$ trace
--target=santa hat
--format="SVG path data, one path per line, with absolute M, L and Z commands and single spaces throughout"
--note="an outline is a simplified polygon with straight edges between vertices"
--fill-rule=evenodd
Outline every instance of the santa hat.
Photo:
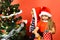
M 39 14 L 41 11 L 41 7 L 35 7 L 37 8 L 32 8 L 32 9 L 34 13 L 35 21 L 35 25 L 37 25 L 37 21 L 39 18 Z
M 43 7 L 40 14 L 39 13 L 40 18 L 42 15 L 48 15 L 46 16 L 51 17 L 52 16 L 49 8 L 45 7 Z

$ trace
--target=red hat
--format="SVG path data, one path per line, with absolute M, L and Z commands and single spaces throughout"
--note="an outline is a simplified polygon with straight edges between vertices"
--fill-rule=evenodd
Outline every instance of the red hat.
M 41 7 L 35 7 L 37 8 L 32 8 L 32 9 L 34 13 L 35 18 L 35 22 L 37 25 L 37 20 L 39 20 L 39 15 L 41 11 Z
M 39 19 L 39 15 L 41 11 L 41 7 L 35 7 L 37 8 L 32 8 L 32 9 L 34 13 L 36 17 L 37 15 L 37 21 Z
M 39 13 L 40 18 L 42 15 L 48 15 L 46 16 L 51 17 L 52 16 L 49 8 L 45 7 L 43 7 L 40 14 Z

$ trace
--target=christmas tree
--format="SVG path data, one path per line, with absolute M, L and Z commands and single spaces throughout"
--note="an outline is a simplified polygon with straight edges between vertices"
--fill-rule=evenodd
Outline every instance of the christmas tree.
M 26 33 L 26 27 L 24 26 L 26 26 L 24 22 L 21 21 L 21 23 L 16 23 L 21 20 L 22 20 L 22 17 L 21 16 L 17 17 L 15 16 L 21 13 L 23 11 L 19 9 L 18 10 L 19 4 L 11 5 L 11 2 L 14 0 L 0 0 L 0 16 L 1 14 L 0 19 L 0 36 L 1 40 L 25 40 L 23 39 Z
M 2 14 L 6 16 L 11 15 L 9 14 L 14 14 L 20 11 L 18 8 L 19 4 L 11 5 L 11 2 L 14 0 L 0 0 L 0 14 Z

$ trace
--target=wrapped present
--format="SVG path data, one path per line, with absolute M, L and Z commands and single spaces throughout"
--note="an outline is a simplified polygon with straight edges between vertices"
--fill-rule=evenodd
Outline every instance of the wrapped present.
M 52 40 L 52 34 L 49 32 L 44 32 L 43 35 L 43 39 L 46 40 Z

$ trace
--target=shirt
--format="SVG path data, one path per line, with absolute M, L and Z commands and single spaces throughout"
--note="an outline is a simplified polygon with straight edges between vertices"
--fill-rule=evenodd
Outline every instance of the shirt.
M 39 26 L 40 31 L 43 32 L 48 29 L 48 22 L 39 21 L 37 25 L 38 28 Z

